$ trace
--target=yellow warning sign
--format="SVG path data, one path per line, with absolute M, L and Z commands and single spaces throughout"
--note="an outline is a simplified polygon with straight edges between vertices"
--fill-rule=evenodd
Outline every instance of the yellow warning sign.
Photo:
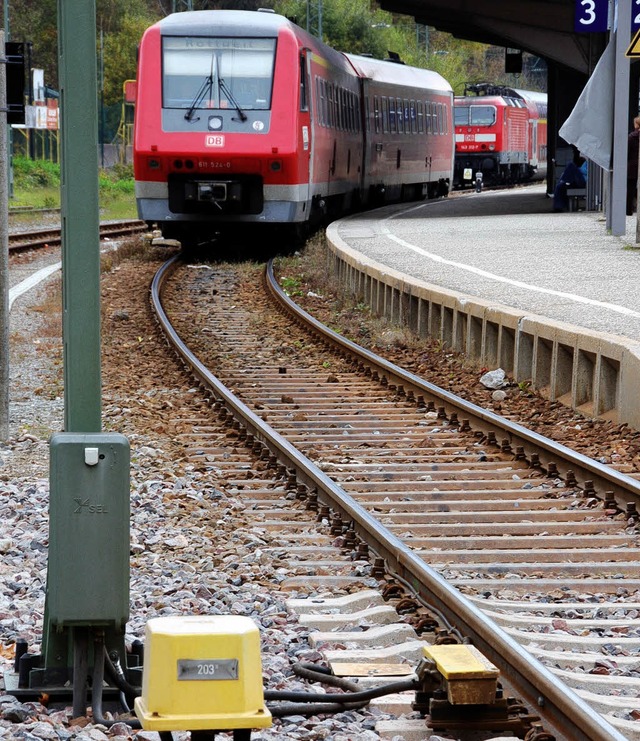
M 625 54 L 626 57 L 631 58 L 640 58 L 640 29 L 635 34 Z

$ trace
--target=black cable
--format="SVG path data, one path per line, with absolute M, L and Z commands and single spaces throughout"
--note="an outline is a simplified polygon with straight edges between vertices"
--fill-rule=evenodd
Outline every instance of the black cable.
M 358 692 L 361 688 L 359 684 L 343 677 L 339 677 L 331 673 L 329 668 L 310 663 L 299 663 L 292 666 L 292 670 L 296 675 L 313 682 L 318 682 L 337 687 L 350 692 Z
M 338 704 L 297 704 L 277 706 L 268 708 L 273 717 L 283 717 L 295 715 L 302 715 L 309 716 L 323 714 L 337 713 L 361 709 L 369 705 L 368 701 L 363 701 L 365 702 L 340 705 Z
M 105 659 L 100 660 L 100 657 L 105 657 L 104 637 L 100 631 L 94 632 L 94 663 L 92 677 L 92 692 L 91 690 L 93 722 L 97 724 L 102 724 L 108 728 L 120 722 L 124 723 L 133 728 L 138 729 L 142 727 L 140 721 L 136 718 L 127 717 L 114 720 L 108 720 L 103 717 L 102 705 Z
M 140 689 L 130 684 L 127 680 L 120 666 L 119 657 L 117 663 L 112 660 L 105 646 L 104 651 L 104 664 L 106 672 L 109 678 L 113 683 L 125 696 L 127 705 L 133 706 L 135 698 L 140 696 L 141 693 Z
M 264 692 L 264 700 L 269 701 L 275 701 L 279 700 L 303 703 L 307 702 L 320 703 L 333 703 L 341 705 L 352 703 L 368 702 L 372 699 L 390 694 L 418 689 L 419 685 L 414 677 L 407 679 L 355 692 L 335 693 L 325 694 L 280 690 Z

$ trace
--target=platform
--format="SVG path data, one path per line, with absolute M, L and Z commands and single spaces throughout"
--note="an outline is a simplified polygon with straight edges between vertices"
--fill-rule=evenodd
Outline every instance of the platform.
M 640 246 L 635 244 L 636 217 L 627 217 L 627 237 L 608 236 L 603 214 L 595 212 L 553 213 L 543 185 L 497 192 L 455 194 L 442 200 L 392 206 L 340 220 L 329 227 L 327 235 L 336 270 L 344 282 L 380 314 L 409 327 L 422 336 L 433 336 L 481 361 L 487 367 L 503 367 L 516 382 L 529 381 L 538 391 L 584 412 L 640 428 L 640 306 L 638 283 L 640 279 Z

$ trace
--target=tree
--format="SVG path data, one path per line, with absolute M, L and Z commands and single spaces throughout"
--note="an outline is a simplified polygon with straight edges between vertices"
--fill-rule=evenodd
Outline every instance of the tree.
M 57 0 L 39 0 L 35 2 L 28 0 L 11 0 L 9 7 L 9 27 L 11 40 L 32 42 L 31 55 L 31 63 L 32 67 L 44 69 L 45 73 L 45 83 L 52 87 L 57 87 Z
M 136 78 L 137 47 L 145 30 L 154 20 L 143 16 L 134 16 L 127 14 L 119 21 L 119 31 L 104 35 L 103 63 L 104 75 L 104 83 L 103 92 L 105 105 L 110 105 L 121 102 L 123 94 L 123 85 L 126 80 Z

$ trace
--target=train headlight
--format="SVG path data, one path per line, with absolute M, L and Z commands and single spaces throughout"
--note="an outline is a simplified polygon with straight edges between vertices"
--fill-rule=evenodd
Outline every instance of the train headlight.
M 490 151 L 494 151 L 495 149 L 495 145 L 491 144 L 493 145 L 489 145 L 489 147 Z
M 222 116 L 210 116 L 208 120 L 208 126 L 209 130 L 214 131 L 218 131 L 222 129 L 223 121 Z

